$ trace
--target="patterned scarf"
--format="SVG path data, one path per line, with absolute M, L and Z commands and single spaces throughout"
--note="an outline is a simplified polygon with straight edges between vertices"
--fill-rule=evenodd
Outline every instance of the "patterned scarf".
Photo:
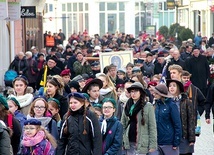
M 38 131 L 34 137 L 29 137 L 25 134 L 24 134 L 22 142 L 21 142 L 23 146 L 30 147 L 34 146 L 39 143 L 44 139 L 45 139 L 45 135 L 44 131 Z

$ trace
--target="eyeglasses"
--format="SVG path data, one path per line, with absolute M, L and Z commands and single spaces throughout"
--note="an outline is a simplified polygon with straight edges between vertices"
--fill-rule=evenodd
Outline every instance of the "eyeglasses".
M 43 106 L 34 106 L 34 109 L 40 110 L 44 110 L 46 108 Z
M 135 94 L 139 92 L 139 90 L 131 90 L 130 93 L 131 95 L 132 93 Z
M 113 108 L 112 106 L 104 106 L 101 108 L 109 110 Z
M 24 127 L 25 132 L 26 131 L 29 130 L 27 131 L 31 130 L 35 130 L 37 128 L 31 127 L 27 128 L 29 127 Z

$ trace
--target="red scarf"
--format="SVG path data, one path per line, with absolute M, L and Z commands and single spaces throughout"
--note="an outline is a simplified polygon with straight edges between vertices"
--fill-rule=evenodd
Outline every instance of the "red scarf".
M 191 84 L 192 84 L 191 81 L 187 81 L 184 85 L 184 91 L 186 92 Z

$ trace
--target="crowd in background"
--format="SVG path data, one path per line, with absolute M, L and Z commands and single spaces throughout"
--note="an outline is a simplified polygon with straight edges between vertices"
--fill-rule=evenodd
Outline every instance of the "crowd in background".
M 59 155 L 63 154 L 106 155 L 124 154 L 129 155 L 155 155 L 162 152 L 166 155 L 190 155 L 194 152 L 195 136 L 199 136 L 201 132 L 196 132 L 197 120 L 205 111 L 206 122 L 210 125 L 210 109 L 214 110 L 214 86 L 213 82 L 214 74 L 214 35 L 208 40 L 198 33 L 195 38 L 183 41 L 180 46 L 161 36 L 156 37 L 145 32 L 141 33 L 134 39 L 134 35 L 122 33 L 106 34 L 101 37 L 97 34 L 90 38 L 86 30 L 81 34 L 71 34 L 65 47 L 62 45 L 66 38 L 61 30 L 52 36 L 50 32 L 44 34 L 45 42 L 45 47 L 40 50 L 33 46 L 29 51 L 19 52 L 8 68 L 15 71 L 19 75 L 10 81 L 4 81 L 8 89 L 0 99 L 0 130 L 3 134 L 0 138 L 0 151 L 16 154 L 55 154 Z M 126 66 L 120 68 L 113 63 L 101 69 L 99 59 L 99 54 L 105 52 L 121 52 L 124 51 L 132 51 L 134 59 L 133 63 L 127 62 Z

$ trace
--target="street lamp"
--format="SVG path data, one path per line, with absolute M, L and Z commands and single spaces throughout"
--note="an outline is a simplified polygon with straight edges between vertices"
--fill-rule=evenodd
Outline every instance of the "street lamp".
M 175 43 L 177 47 L 178 45 L 178 8 L 180 4 L 180 0 L 174 0 L 175 4 L 176 14 L 176 25 L 177 23 L 176 29 L 176 33 L 175 38 L 176 36 L 176 40 Z

